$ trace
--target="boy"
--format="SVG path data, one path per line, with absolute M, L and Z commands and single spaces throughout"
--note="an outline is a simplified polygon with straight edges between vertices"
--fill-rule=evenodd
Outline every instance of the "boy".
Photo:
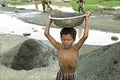
M 84 12 L 83 7 L 83 5 L 85 1 L 83 0 L 79 0 L 77 1 L 78 5 L 78 10 L 79 14 L 81 9 L 82 12 Z
M 49 0 L 41 0 L 42 5 L 44 13 L 45 12 L 46 12 L 45 10 L 45 6 L 46 4 L 51 11 L 53 9 L 50 7 L 51 1 Z
M 73 28 L 63 28 L 60 33 L 61 37 L 61 40 L 62 44 L 60 44 L 51 36 L 49 32 L 50 30 L 50 28 L 52 21 L 51 19 L 49 20 L 45 29 L 45 30 L 44 34 L 57 50 L 58 54 L 58 57 L 60 69 L 58 73 L 57 74 L 56 80 L 77 80 L 77 76 L 76 71 L 77 62 L 78 58 L 79 50 L 87 38 L 88 36 L 88 19 L 90 15 L 90 13 L 88 12 L 85 17 L 85 24 L 84 33 L 83 37 L 79 40 L 77 44 L 73 45 L 73 44 L 75 40 L 76 34 L 76 30 Z

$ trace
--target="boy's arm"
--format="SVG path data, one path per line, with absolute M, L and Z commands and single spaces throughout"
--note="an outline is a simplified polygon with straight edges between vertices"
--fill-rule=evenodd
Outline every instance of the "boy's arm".
M 45 31 L 44 33 L 48 40 L 52 43 L 54 47 L 58 49 L 59 47 L 60 49 L 60 46 L 58 42 L 50 35 L 49 30 L 50 32 L 50 27 L 52 22 L 52 18 L 51 20 L 50 18 L 46 26 Z
M 89 13 L 91 12 L 88 12 L 85 17 L 85 24 L 83 37 L 80 39 L 76 45 L 76 48 L 77 50 L 81 48 L 81 47 L 85 41 L 87 39 L 89 30 L 88 23 L 88 19 L 91 14 Z

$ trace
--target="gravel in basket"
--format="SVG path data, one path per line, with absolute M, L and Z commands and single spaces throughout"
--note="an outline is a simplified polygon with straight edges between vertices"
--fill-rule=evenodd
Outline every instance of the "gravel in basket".
M 53 20 L 54 24 L 59 27 L 75 27 L 81 25 L 83 23 L 85 14 L 83 13 L 59 13 L 55 14 L 51 16 L 48 17 Z

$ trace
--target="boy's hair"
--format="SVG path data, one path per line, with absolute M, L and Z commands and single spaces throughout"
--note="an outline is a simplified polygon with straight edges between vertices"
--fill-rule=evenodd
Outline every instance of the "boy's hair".
M 76 30 L 73 28 L 63 28 L 60 33 L 61 38 L 63 34 L 67 35 L 68 34 L 72 35 L 73 39 L 77 38 L 76 37 Z

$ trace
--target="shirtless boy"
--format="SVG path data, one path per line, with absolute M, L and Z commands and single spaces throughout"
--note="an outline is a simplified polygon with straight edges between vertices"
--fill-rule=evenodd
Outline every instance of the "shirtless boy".
M 87 14 L 86 12 L 85 21 L 84 34 L 82 38 L 76 43 L 78 44 L 73 45 L 73 44 L 75 40 L 76 34 L 76 30 L 73 28 L 63 28 L 60 33 L 61 37 L 61 40 L 62 44 L 60 44 L 50 35 L 49 30 L 50 32 L 50 28 L 52 21 L 50 18 L 46 26 L 44 34 L 45 34 L 45 35 L 51 43 L 57 50 L 59 63 L 60 69 L 58 73 L 57 74 L 56 80 L 77 80 L 77 75 L 76 70 L 78 58 L 79 51 L 81 47 L 87 38 L 88 36 L 88 30 L 89 32 L 88 23 L 88 19 L 90 15 L 90 12 L 88 12 Z

